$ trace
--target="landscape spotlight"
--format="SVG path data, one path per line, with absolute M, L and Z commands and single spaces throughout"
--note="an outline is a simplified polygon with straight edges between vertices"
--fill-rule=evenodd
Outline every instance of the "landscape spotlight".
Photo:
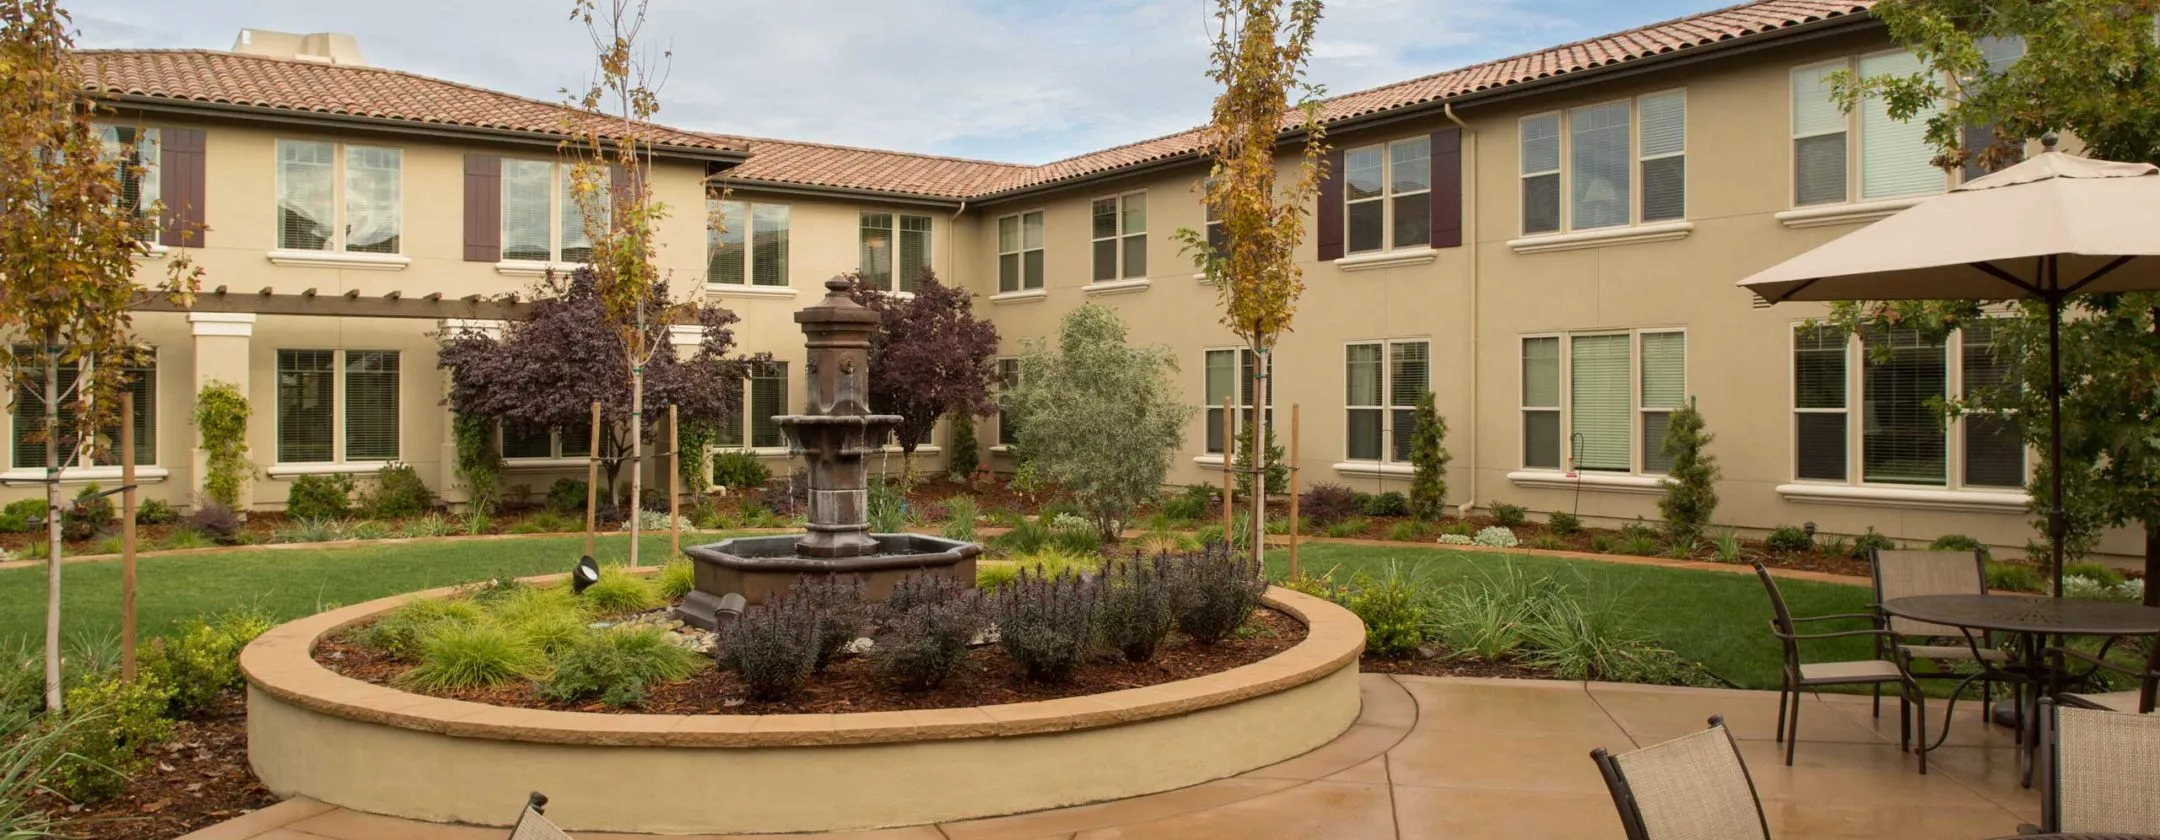
M 580 557 L 572 574 L 573 593 L 581 595 L 587 588 L 600 580 L 600 570 L 598 564 L 590 555 Z

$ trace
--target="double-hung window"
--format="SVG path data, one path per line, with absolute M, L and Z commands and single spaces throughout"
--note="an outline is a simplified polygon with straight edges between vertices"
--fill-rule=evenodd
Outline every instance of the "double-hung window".
M 1529 235 L 1609 228 L 1682 219 L 1686 216 L 1686 100 L 1684 90 L 1673 90 L 1524 117 L 1518 123 L 1522 234 Z
M 1225 452 L 1223 436 L 1223 405 L 1227 399 L 1233 407 L 1233 434 L 1242 435 L 1251 422 L 1252 408 L 1257 404 L 1253 377 L 1255 358 L 1253 352 L 1246 348 L 1206 350 L 1204 359 L 1206 408 L 1205 450 L 1212 455 Z M 1272 427 L 1272 378 L 1270 374 L 1257 402 Z M 1271 357 L 1267 366 L 1272 369 Z
M 706 280 L 707 284 L 730 285 L 789 286 L 788 260 L 790 209 L 788 205 L 708 199 L 708 212 L 720 223 L 708 231 L 708 264 Z
M 1831 327 L 1798 325 L 1793 336 L 1794 458 L 1796 479 L 1808 481 L 1889 485 L 2010 489 L 2024 485 L 2026 464 L 2021 425 L 2015 415 L 1970 413 L 1946 422 L 1939 407 L 1951 394 L 1969 395 L 2002 384 L 2007 368 L 1993 353 L 1993 326 L 1984 322 L 1968 326 L 1937 343 L 1909 328 L 1871 329 L 1857 337 Z M 1857 465 L 1848 454 L 1858 449 Z
M 1002 393 L 1009 393 L 1018 387 L 1020 380 L 1020 359 L 1013 357 L 1002 357 L 997 359 L 997 367 L 999 388 Z M 1017 443 L 1017 423 L 1015 418 L 1001 408 L 997 415 L 997 445 L 1011 447 Z
M 1531 336 L 1522 339 L 1522 461 L 1524 469 L 1660 474 L 1670 467 L 1662 452 L 1670 413 L 1686 399 L 1686 334 L 1676 330 L 1639 330 Z
M 582 420 L 561 428 L 531 430 L 505 425 L 500 430 L 500 451 L 504 459 L 533 459 L 584 458 L 591 454 L 591 425 L 589 420 Z
M 1023 213 L 1000 217 L 997 223 L 999 292 L 1011 292 L 1044 288 L 1044 214 L 1042 210 Z
M 1429 341 L 1418 339 L 1350 343 L 1345 348 L 1346 455 L 1348 459 L 1409 463 L 1416 403 L 1430 387 Z
M 1431 239 L 1431 184 L 1430 137 L 1422 136 L 1388 143 L 1349 149 L 1344 153 L 1346 252 L 1354 254 L 1430 245 Z
M 501 184 L 502 259 L 509 260 L 578 263 L 590 261 L 591 244 L 584 212 L 576 196 L 575 166 L 551 161 L 503 158 Z M 601 218 L 595 220 L 606 225 L 610 207 L 604 193 L 611 185 L 605 181 L 597 187 L 604 195 L 589 202 Z
M 774 417 L 785 414 L 788 394 L 788 366 L 786 362 L 770 362 L 752 371 L 748 379 L 748 397 L 746 401 L 750 416 L 747 424 L 750 434 L 750 446 L 759 449 L 781 448 L 787 445 L 781 429 Z
M 14 447 L 11 463 L 14 468 L 44 468 L 46 447 L 55 443 L 60 451 L 59 465 L 63 468 L 119 465 L 119 428 L 99 430 L 105 446 L 115 448 L 101 461 L 94 452 L 77 450 L 84 431 L 78 427 L 76 407 L 81 397 L 74 390 L 82 372 L 96 361 L 63 362 L 58 373 L 58 391 L 61 396 L 58 417 L 57 441 L 27 439 L 44 424 L 45 356 L 37 346 L 21 345 L 13 348 L 18 364 L 15 400 L 12 411 Z M 122 368 L 122 389 L 133 396 L 133 414 L 125 421 L 133 425 L 136 464 L 153 466 L 157 460 L 157 370 L 154 350 L 145 350 L 139 360 Z
M 303 349 L 281 349 L 276 352 L 277 398 L 277 461 L 284 464 L 395 461 L 400 457 L 400 360 L 398 351 Z
M 149 128 L 100 124 L 95 126 L 101 141 L 103 158 L 115 165 L 120 185 L 119 206 L 147 218 L 161 197 L 159 130 L 153 127 Z
M 1849 115 L 1833 98 L 1831 77 L 1837 72 L 1856 72 L 1861 79 L 1908 76 L 1924 70 L 1917 56 L 1903 51 L 1846 59 L 1797 68 L 1791 72 L 1793 204 L 1798 206 L 1875 201 L 1938 193 L 1947 189 L 1949 176 L 1933 164 L 1934 150 L 1926 137 L 1926 120 L 1936 112 L 1931 108 L 1903 121 L 1890 117 L 1888 104 L 1878 96 L 1865 97 Z
M 401 231 L 401 151 L 395 148 L 317 141 L 279 139 L 276 144 L 277 248 L 291 250 L 399 254 Z
M 931 266 L 931 238 L 933 223 L 931 216 L 899 214 L 887 212 L 861 212 L 859 224 L 859 268 L 865 287 L 886 291 L 897 291 L 914 292 L 922 276 Z
M 1119 196 L 1096 199 L 1092 204 L 1092 241 L 1093 281 L 1098 282 L 1147 277 L 1146 198 L 1144 191 Z

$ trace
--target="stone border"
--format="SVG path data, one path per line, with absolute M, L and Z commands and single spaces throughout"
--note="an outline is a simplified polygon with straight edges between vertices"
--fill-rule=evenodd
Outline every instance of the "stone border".
M 408 693 L 335 674 L 310 656 L 317 641 L 416 597 L 447 594 L 450 588 L 382 599 L 290 622 L 266 633 L 242 651 L 240 664 L 249 685 L 250 763 L 270 790 L 359 810 L 421 820 L 499 825 L 514 816 L 520 791 L 537 788 L 557 797 L 559 819 L 572 831 L 789 832 L 885 827 L 991 816 L 1149 794 L 1222 778 L 1294 757 L 1334 739 L 1358 716 L 1357 661 L 1363 647 L 1364 627 L 1349 611 L 1321 599 L 1271 587 L 1263 600 L 1307 625 L 1306 639 L 1272 657 L 1223 672 L 1147 687 L 1057 700 L 964 708 L 848 714 L 734 715 L 617 715 L 503 707 Z M 835 799 L 832 784 L 878 794 Z M 709 791 L 724 777 L 731 795 L 717 803 Z

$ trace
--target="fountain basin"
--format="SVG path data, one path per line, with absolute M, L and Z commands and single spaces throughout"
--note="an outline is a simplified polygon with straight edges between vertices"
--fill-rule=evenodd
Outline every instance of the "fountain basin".
M 918 572 L 938 574 L 972 586 L 975 574 L 975 557 L 983 551 L 980 545 L 933 536 L 901 533 L 868 535 L 878 544 L 874 552 L 852 557 L 821 558 L 801 556 L 797 547 L 803 536 L 792 534 L 744 537 L 683 549 L 695 569 L 695 588 L 676 609 L 676 617 L 688 624 L 705 629 L 716 629 L 715 613 L 724 594 L 741 594 L 749 605 L 757 605 L 786 590 L 801 576 L 854 575 L 862 580 L 868 601 L 883 601 L 899 579 Z

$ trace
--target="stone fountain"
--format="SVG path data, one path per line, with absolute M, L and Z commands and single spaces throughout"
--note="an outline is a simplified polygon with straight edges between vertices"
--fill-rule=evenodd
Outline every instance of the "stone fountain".
M 745 537 L 684 549 L 695 569 L 695 588 L 676 609 L 677 617 L 691 625 L 715 630 L 724 598 L 737 594 L 754 606 L 788 589 L 798 576 L 845 574 L 861 577 L 870 600 L 884 600 L 897 580 L 921 570 L 972 583 L 980 545 L 916 534 L 871 534 L 868 525 L 867 456 L 879 453 L 901 416 L 872 414 L 867 397 L 868 352 L 880 315 L 850 298 L 851 281 L 837 276 L 826 283 L 827 294 L 820 302 L 795 313 L 807 340 L 806 395 L 803 414 L 774 417 L 789 442 L 791 455 L 805 458 L 809 478 L 808 517 L 806 534 Z

